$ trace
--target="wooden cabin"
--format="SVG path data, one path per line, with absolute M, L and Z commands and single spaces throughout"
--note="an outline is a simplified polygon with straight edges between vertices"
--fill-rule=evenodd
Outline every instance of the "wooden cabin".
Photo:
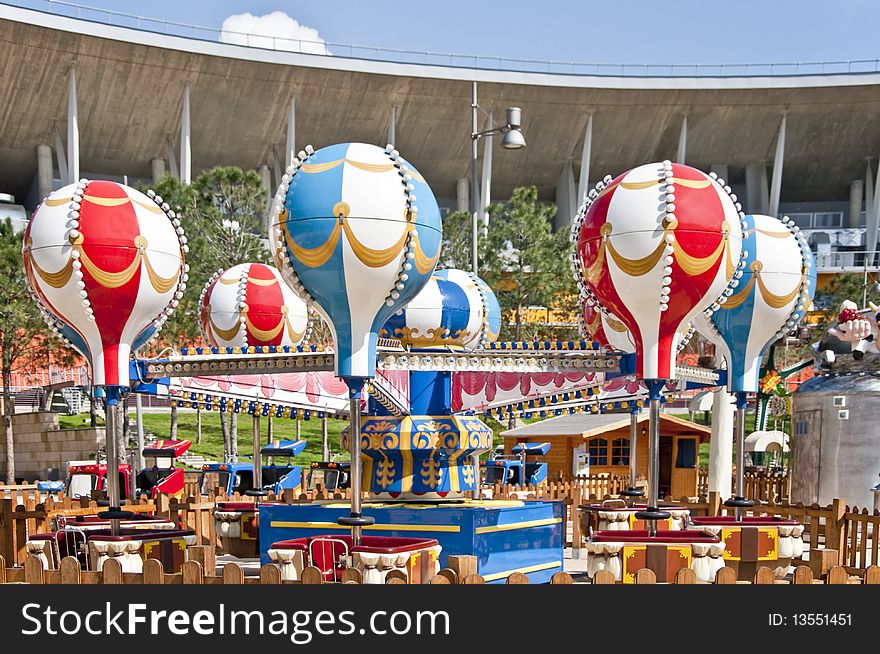
M 578 454 L 589 453 L 589 475 L 605 474 L 627 476 L 629 471 L 630 414 L 588 414 L 580 413 L 560 416 L 502 432 L 506 453 L 518 442 L 533 441 L 547 441 L 551 443 L 550 451 L 544 459 L 548 464 L 548 478 L 569 477 L 577 473 Z M 677 498 L 697 495 L 700 444 L 709 440 L 711 432 L 710 428 L 690 421 L 661 413 L 659 454 L 660 460 L 659 491 L 661 497 L 668 495 Z M 638 417 L 637 470 L 640 477 L 648 477 L 648 412 L 644 411 Z

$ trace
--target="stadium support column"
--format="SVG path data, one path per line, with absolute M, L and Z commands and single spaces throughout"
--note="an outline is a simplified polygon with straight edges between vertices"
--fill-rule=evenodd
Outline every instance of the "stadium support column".
M 57 125 L 53 123 L 53 128 L 52 128 L 56 159 L 58 167 L 61 184 L 64 185 L 69 182 L 69 176 L 64 143 Z
M 581 164 L 577 192 L 576 200 L 578 204 L 583 202 L 584 196 L 589 184 L 589 179 L 592 137 L 593 119 L 592 111 L 588 116 L 584 134 L 584 140 L 581 158 Z
M 781 120 L 777 138 L 773 170 L 770 190 L 770 194 L 768 212 L 770 216 L 776 217 L 779 212 L 779 207 L 783 168 L 785 141 L 785 136 L 787 117 L 784 112 Z
M 765 214 L 767 213 L 766 168 L 764 162 L 748 163 L 745 168 L 746 178 L 746 196 L 744 206 L 746 212 Z
M 151 161 L 151 172 L 153 184 L 158 184 L 161 179 L 165 174 L 166 170 L 165 165 L 165 160 L 160 157 L 154 157 Z
M 261 164 L 259 171 L 262 185 L 265 191 L 269 194 L 270 198 L 273 194 L 272 189 L 271 176 L 271 172 L 267 164 Z
M 572 223 L 577 206 L 574 177 L 572 164 L 568 162 L 563 165 L 556 189 L 556 199 L 557 213 L 555 221 L 556 228 L 560 229 Z
M 291 96 L 289 105 L 285 157 L 281 164 L 282 171 L 290 165 L 297 153 L 295 141 L 295 97 Z M 278 181 L 280 185 L 280 178 Z
M 677 156 L 676 157 L 676 162 L 680 164 L 685 164 L 687 145 L 687 126 L 688 122 L 687 118 L 687 114 L 685 114 L 682 119 L 678 144 Z
M 392 105 L 389 110 L 389 118 L 387 134 L 387 139 L 386 143 L 394 145 L 396 144 L 396 107 Z
M 271 176 L 271 172 L 267 164 L 261 164 L 259 171 L 262 186 L 267 195 L 266 215 L 264 220 L 266 229 L 269 227 L 269 218 L 271 203 L 272 205 L 273 192 Z M 269 423 L 271 426 L 271 418 Z
M 170 173 L 174 178 L 180 179 L 180 175 L 175 154 L 173 145 L 169 136 L 166 142 L 166 149 L 167 157 Z
M 710 172 L 714 173 L 720 178 L 725 180 L 729 180 L 729 169 L 727 164 L 712 164 L 710 167 Z
M 76 71 L 75 67 L 71 67 L 69 71 L 68 104 L 67 134 L 68 178 L 65 183 L 74 183 L 80 179 L 79 159 L 78 105 L 77 100 L 77 94 Z
M 850 188 L 850 196 L 847 223 L 848 228 L 859 228 L 864 186 L 864 180 L 859 179 L 851 181 Z
M 484 137 L 483 169 L 482 172 L 482 181 L 480 193 L 480 203 L 479 207 L 483 217 L 483 223 L 484 233 L 488 226 L 489 220 L 489 214 L 487 209 L 491 202 L 492 155 L 493 136 L 489 134 Z M 487 118 L 486 129 L 492 129 L 494 124 L 492 114 L 490 111 Z
M 456 210 L 460 212 L 468 212 L 469 185 L 467 177 L 462 177 L 457 180 L 456 189 Z
M 734 417 L 733 396 L 722 387 L 712 392 L 713 403 L 711 413 L 712 417 L 708 475 L 708 491 L 717 491 L 722 499 L 730 497 L 732 491 L 733 423 Z
M 185 184 L 190 184 L 192 172 L 191 155 L 191 136 L 190 113 L 190 100 L 189 83 L 185 82 L 181 119 L 180 154 L 180 180 Z
M 52 190 L 53 182 L 52 150 L 50 146 L 43 144 L 36 147 L 37 157 L 37 172 L 38 192 L 40 200 L 46 198 Z
M 880 225 L 880 160 L 878 160 L 878 170 L 875 176 L 871 200 L 871 206 L 867 212 L 866 235 L 866 250 L 873 253 L 876 249 L 878 238 L 878 225 Z M 871 186 L 871 181 L 869 177 L 867 185 Z M 869 176 L 871 171 L 869 166 Z

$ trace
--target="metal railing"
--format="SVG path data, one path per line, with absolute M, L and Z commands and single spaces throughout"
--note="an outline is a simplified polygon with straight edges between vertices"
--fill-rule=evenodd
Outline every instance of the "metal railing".
M 847 251 L 836 250 L 828 252 L 814 252 L 817 272 L 837 272 L 874 271 L 880 269 L 880 254 L 877 250 L 871 251 L 862 250 L 856 251 Z
M 322 41 L 304 40 L 237 32 L 86 6 L 61 0 L 4 0 L 1 4 L 109 25 L 198 40 L 245 46 L 250 48 L 375 61 L 501 71 L 589 76 L 660 77 L 739 77 L 796 76 L 871 73 L 880 72 L 880 59 L 803 62 L 694 64 L 646 64 L 558 61 L 410 50 Z

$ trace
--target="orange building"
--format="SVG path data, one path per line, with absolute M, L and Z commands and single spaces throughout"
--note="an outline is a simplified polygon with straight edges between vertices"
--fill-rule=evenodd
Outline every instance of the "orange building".
M 630 456 L 630 414 L 588 414 L 580 413 L 560 416 L 502 432 L 506 453 L 518 442 L 535 441 L 549 441 L 552 447 L 545 459 L 548 464 L 548 477 L 572 476 L 579 454 L 589 454 L 589 474 L 628 475 Z M 660 458 L 659 491 L 661 497 L 668 495 L 676 498 L 697 495 L 698 485 L 699 445 L 710 440 L 711 428 L 662 413 L 660 423 L 661 431 L 659 453 Z M 645 410 L 638 418 L 637 469 L 639 477 L 648 477 L 648 414 Z

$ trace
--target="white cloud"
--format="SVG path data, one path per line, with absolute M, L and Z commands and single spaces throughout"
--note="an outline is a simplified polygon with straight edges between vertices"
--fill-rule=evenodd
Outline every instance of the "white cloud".
M 220 41 L 224 43 L 279 50 L 285 50 L 310 54 L 331 55 L 317 29 L 302 25 L 283 11 L 275 11 L 262 16 L 255 16 L 250 13 L 237 14 L 227 17 L 222 24 Z

